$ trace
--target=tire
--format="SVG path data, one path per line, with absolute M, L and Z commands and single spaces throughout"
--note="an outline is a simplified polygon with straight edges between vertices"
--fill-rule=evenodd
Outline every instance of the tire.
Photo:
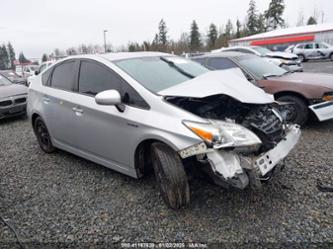
M 332 54 L 331 53 L 329 57 L 331 61 L 333 61 L 333 53 Z
M 166 145 L 162 143 L 157 142 L 152 144 L 152 161 L 156 179 L 158 183 L 161 195 L 166 205 L 173 209 L 179 209 L 182 207 L 187 205 L 190 201 L 190 190 L 187 176 L 182 162 L 179 156 L 173 149 Z
M 304 55 L 300 54 L 299 53 L 298 57 L 302 63 L 307 61 Z
M 278 96 L 277 101 L 284 102 L 290 102 L 294 105 L 282 106 L 280 110 L 282 114 L 285 114 L 282 116 L 285 116 L 287 121 L 288 122 L 296 124 L 303 125 L 307 122 L 309 115 L 309 111 L 307 103 L 301 98 L 293 95 L 285 95 L 280 97 L 279 98 Z
M 47 153 L 51 153 L 55 151 L 56 150 L 52 143 L 51 138 L 48 131 L 46 126 L 42 119 L 39 117 L 37 117 L 34 123 L 34 131 L 37 138 L 39 144 L 42 150 Z

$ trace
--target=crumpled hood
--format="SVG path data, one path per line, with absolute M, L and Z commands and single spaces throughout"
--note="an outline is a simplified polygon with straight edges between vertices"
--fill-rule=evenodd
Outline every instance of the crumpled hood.
M 204 98 L 210 96 L 222 94 L 227 95 L 243 103 L 254 104 L 263 104 L 272 103 L 274 100 L 273 96 L 265 93 L 263 90 L 255 86 L 244 78 L 234 69 L 228 69 L 230 70 L 213 71 L 206 73 L 195 78 L 180 84 L 164 90 L 157 93 L 164 96 L 192 97 L 195 98 Z
M 15 84 L 10 84 L 12 85 L 2 86 L 0 84 L 0 98 L 4 98 L 17 95 L 26 94 L 27 94 L 28 90 L 27 86 Z
M 285 76 L 275 78 L 274 80 L 279 81 L 284 81 L 288 82 L 295 83 L 310 85 L 320 87 L 325 87 L 333 90 L 333 76 L 332 74 L 318 73 L 307 73 L 301 72 L 303 73 L 295 73 L 284 75 Z
M 288 59 L 292 60 L 294 59 L 298 59 L 298 56 L 292 53 L 282 52 L 271 52 L 266 54 L 267 57 L 277 58 Z

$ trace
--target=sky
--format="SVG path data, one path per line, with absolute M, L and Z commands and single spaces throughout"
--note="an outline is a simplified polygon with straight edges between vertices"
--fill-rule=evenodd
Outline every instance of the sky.
M 0 0 L 0 44 L 11 41 L 17 54 L 22 51 L 29 58 L 40 58 L 44 52 L 49 54 L 56 48 L 63 50 L 69 47 L 76 47 L 82 44 L 98 44 L 103 45 L 103 30 L 108 30 L 106 41 L 116 47 L 127 45 L 131 40 L 140 42 L 153 39 L 159 22 L 163 17 L 167 24 L 169 38 L 178 39 L 181 33 L 188 31 L 192 21 L 196 20 L 202 33 L 206 33 L 211 22 L 219 26 L 225 25 L 229 18 L 235 23 L 238 17 L 243 23 L 250 0 L 206 0 L 202 1 L 194 0 L 29 0 Z M 312 14 L 316 8 L 318 12 L 325 11 L 325 22 L 333 23 L 333 0 L 285 0 L 286 6 L 284 17 L 289 26 L 295 26 L 300 12 L 304 14 L 306 20 Z M 262 12 L 268 8 L 270 0 L 256 0 L 258 11 Z

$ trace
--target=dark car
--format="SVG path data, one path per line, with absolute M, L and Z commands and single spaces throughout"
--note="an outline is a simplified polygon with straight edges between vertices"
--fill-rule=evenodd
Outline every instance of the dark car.
M 26 114 L 27 96 L 28 89 L 26 86 L 18 84 L 14 84 L 7 78 L 1 75 L 0 76 L 0 119 L 1 119 L 9 117 L 25 115 Z
M 333 119 L 333 75 L 316 73 L 305 73 L 289 72 L 280 67 L 268 62 L 257 56 L 236 52 L 223 52 L 221 53 L 213 53 L 193 58 L 192 59 L 202 64 L 212 70 L 221 70 L 235 68 L 241 69 L 244 75 L 249 81 L 273 95 L 277 101 L 287 103 L 282 111 L 287 121 L 303 125 L 308 119 L 310 113 L 313 112 L 319 121 L 323 121 Z
M 0 70 L 0 75 L 5 77 L 11 81 L 12 83 L 16 84 L 20 84 L 28 86 L 27 85 L 27 79 L 25 79 L 19 75 L 15 72 L 11 70 L 2 70 L 1 72 Z

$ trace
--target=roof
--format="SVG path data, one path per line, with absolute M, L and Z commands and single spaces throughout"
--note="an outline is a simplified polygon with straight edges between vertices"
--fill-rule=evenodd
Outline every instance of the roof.
M 126 59 L 130 59 L 143 57 L 147 57 L 166 56 L 170 56 L 170 54 L 159 52 L 121 52 L 117 53 L 113 53 L 101 54 L 100 56 L 108 60 L 112 61 Z
M 244 41 L 251 40 L 256 40 L 270 38 L 286 36 L 294 35 L 309 34 L 324 32 L 333 31 L 333 24 L 327 23 L 325 24 L 309 25 L 305 26 L 295 27 L 283 29 L 280 29 L 264 33 L 254 35 L 238 39 L 234 39 L 230 41 L 232 42 Z
M 203 58 L 220 57 L 228 57 L 228 58 L 232 57 L 249 56 L 256 56 L 254 55 L 253 55 L 245 53 L 230 51 L 225 51 L 223 52 L 218 52 L 207 54 L 200 56 L 193 57 L 192 59 Z

